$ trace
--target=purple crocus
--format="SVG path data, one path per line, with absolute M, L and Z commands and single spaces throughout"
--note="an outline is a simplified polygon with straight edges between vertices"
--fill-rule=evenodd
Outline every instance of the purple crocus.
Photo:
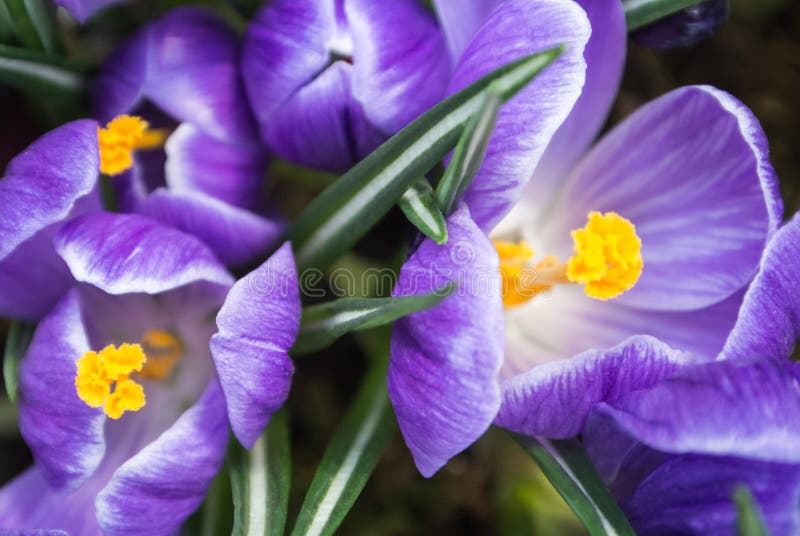
M 398 321 L 393 338 L 388 385 L 400 426 L 422 475 L 430 475 L 481 435 L 492 422 L 522 434 L 567 438 L 579 433 L 591 408 L 611 395 L 650 386 L 693 359 L 714 359 L 732 328 L 746 287 L 755 275 L 761 253 L 782 220 L 782 206 L 764 135 L 752 112 L 730 95 L 708 86 L 679 88 L 643 107 L 585 152 L 603 122 L 619 81 L 625 46 L 624 18 L 619 1 L 585 3 L 592 30 L 569 17 L 568 1 L 558 10 L 531 19 L 532 30 L 524 30 L 524 14 L 549 3 L 505 1 L 495 7 L 484 24 L 474 22 L 485 2 L 466 2 L 457 10 L 441 12 L 455 50 L 464 49 L 450 86 L 453 92 L 520 53 L 543 49 L 576 33 L 584 36 L 583 60 L 572 65 L 573 79 L 586 81 L 575 102 L 545 82 L 548 71 L 502 110 L 483 165 L 449 222 L 449 243 L 441 247 L 426 239 L 402 267 L 395 295 L 424 293 L 430 279 L 453 279 L 463 284 L 438 307 Z M 648 338 L 635 339 L 636 351 L 620 343 L 637 334 L 657 336 L 682 354 Z
M 40 321 L 20 369 L 19 411 L 21 432 L 32 451 L 36 465 L 0 491 L 0 526 L 16 535 L 31 529 L 61 530 L 71 534 L 174 534 L 202 501 L 205 492 L 222 463 L 231 425 L 242 442 L 250 448 L 287 396 L 293 369 L 288 353 L 299 328 L 300 302 L 293 256 L 287 243 L 259 268 L 236 284 L 211 250 L 196 238 L 139 215 L 99 213 L 78 216 L 52 232 L 55 249 L 75 281 L 55 307 Z

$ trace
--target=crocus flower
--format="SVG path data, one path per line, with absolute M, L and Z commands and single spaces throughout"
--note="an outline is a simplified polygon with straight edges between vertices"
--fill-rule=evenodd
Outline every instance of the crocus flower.
M 224 458 L 230 424 L 241 441 L 250 448 L 287 395 L 293 368 L 288 352 L 299 327 L 300 302 L 293 257 L 287 243 L 264 264 L 236 284 L 210 249 L 194 237 L 136 214 L 94 213 L 78 216 L 54 231 L 55 249 L 76 282 L 39 324 L 20 369 L 19 418 L 22 435 L 32 450 L 36 465 L 0 491 L 0 523 L 5 530 L 54 530 L 75 535 L 112 534 L 173 535 L 199 504 Z
M 434 17 L 416 0 L 277 0 L 261 8 L 248 27 L 243 47 L 242 69 L 248 95 L 258 121 L 262 138 L 276 154 L 293 162 L 338 171 L 346 170 L 420 114 L 440 100 L 444 93 L 450 66 L 445 43 Z
M 254 143 L 255 131 L 237 73 L 238 47 L 235 35 L 217 17 L 202 9 L 178 9 L 143 29 L 109 58 L 94 87 L 100 123 L 87 120 L 70 123 L 45 135 L 10 163 L 0 184 L 0 199 L 9 212 L 1 229 L 3 239 L 0 248 L 0 314 L 35 321 L 49 311 L 70 284 L 70 275 L 50 244 L 54 228 L 76 215 L 101 210 L 97 179 L 101 171 L 108 175 L 120 211 L 137 213 L 200 238 L 227 265 L 246 263 L 269 248 L 282 232 L 283 224 L 262 215 L 258 192 L 263 179 L 265 155 Z
M 685 48 L 699 43 L 711 37 L 727 19 L 729 14 L 729 0 L 705 0 L 635 31 L 631 36 L 636 42 L 649 47 L 660 49 Z
M 579 433 L 590 408 L 610 395 L 649 386 L 685 364 L 684 354 L 666 351 L 645 337 L 636 352 L 618 344 L 636 334 L 652 335 L 700 359 L 714 359 L 735 322 L 744 291 L 756 272 L 763 248 L 782 220 L 782 207 L 763 132 L 749 109 L 729 95 L 708 86 L 680 88 L 643 107 L 583 154 L 600 127 L 617 86 L 624 52 L 625 32 L 620 2 L 587 2 L 593 32 L 584 51 L 586 84 L 576 103 L 563 101 L 563 93 L 537 81 L 502 110 L 483 165 L 463 199 L 465 205 L 449 217 L 449 243 L 441 247 L 425 240 L 401 269 L 395 295 L 423 293 L 441 280 L 455 279 L 461 287 L 436 308 L 399 320 L 393 336 L 388 385 L 400 426 L 421 473 L 428 476 L 479 437 L 492 422 L 522 434 L 567 438 Z M 533 19 L 538 25 L 525 42 L 522 13 L 544 2 L 502 2 L 470 39 L 451 37 L 450 42 L 468 42 L 454 76 L 452 92 L 510 59 L 507 49 L 519 54 L 565 41 L 565 9 Z M 468 20 L 468 2 L 453 12 L 453 20 Z M 570 114 L 552 114 L 544 104 L 559 103 Z M 585 25 L 569 24 L 573 32 L 586 32 Z M 517 16 L 503 18 L 505 9 Z

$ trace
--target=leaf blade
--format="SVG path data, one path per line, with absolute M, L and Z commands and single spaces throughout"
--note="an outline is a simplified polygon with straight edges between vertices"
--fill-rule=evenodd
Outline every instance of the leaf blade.
M 634 31 L 675 13 L 697 4 L 704 0 L 624 0 L 624 8 L 627 28 L 629 32 Z
M 7 395 L 9 399 L 12 403 L 16 403 L 18 395 L 18 372 L 20 363 L 26 352 L 32 338 L 34 327 L 20 322 L 12 322 L 8 334 L 4 350 L 3 361 L 3 378 L 5 383 Z
M 0 45 L 0 82 L 4 83 L 25 91 L 29 91 L 41 95 L 55 95 L 61 97 L 83 97 L 86 89 L 85 82 L 78 67 L 45 54 L 38 52 L 4 45 Z
M 440 245 L 447 243 L 448 235 L 445 218 L 434 197 L 432 188 L 426 179 L 419 179 L 403 194 L 398 204 L 408 220 L 422 233 Z
M 735 490 L 733 498 L 736 505 L 737 513 L 737 532 L 739 536 L 768 536 L 769 533 L 765 526 L 762 515 L 750 490 L 745 486 L 740 486 Z

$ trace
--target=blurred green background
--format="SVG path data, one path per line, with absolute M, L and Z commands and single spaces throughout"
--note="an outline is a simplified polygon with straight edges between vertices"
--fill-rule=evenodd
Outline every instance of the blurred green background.
M 429 481 L 419 476 L 398 434 L 339 533 L 346 534 L 374 535 L 398 534 L 581 534 L 582 528 L 535 468 L 533 463 L 503 431 L 493 430 Z M 787 215 L 800 209 L 800 4 L 795 0 L 734 0 L 731 20 L 711 39 L 688 50 L 661 52 L 630 44 L 625 78 L 609 122 L 611 126 L 649 100 L 679 86 L 689 84 L 712 84 L 733 94 L 753 110 L 769 136 L 773 163 L 781 180 Z M 325 447 L 357 387 L 366 360 L 352 340 L 345 338 L 327 351 L 299 362 L 290 404 L 293 464 L 293 489 L 290 516 L 297 510 Z M 66 24 L 66 49 L 89 63 L 97 63 L 118 38 L 174 2 L 143 2 L 110 11 L 82 29 Z M 51 125 L 54 118 L 45 102 L 0 86 L 0 167 Z M 0 400 L 0 483 L 6 482 L 30 464 L 30 454 L 18 434 L 14 407 L 4 398 Z M 297 179 L 291 171 L 279 170 L 277 185 L 291 213 L 304 204 L 312 194 L 285 185 Z M 396 214 L 374 232 L 402 237 L 401 220 Z M 373 246 L 360 246 L 366 255 L 384 254 Z M 7 325 L 0 320 L 0 342 L 4 341 Z

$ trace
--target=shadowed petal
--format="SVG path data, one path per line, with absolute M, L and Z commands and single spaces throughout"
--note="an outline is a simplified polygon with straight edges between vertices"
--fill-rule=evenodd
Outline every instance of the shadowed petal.
M 448 218 L 449 242 L 441 247 L 426 239 L 404 265 L 393 295 L 425 294 L 439 291 L 451 280 L 459 287 L 436 307 L 400 319 L 394 324 L 388 379 L 389 393 L 397 415 L 399 425 L 420 472 L 427 477 L 431 476 L 451 458 L 469 446 L 485 432 L 496 415 L 501 400 L 497 375 L 503 356 L 503 316 L 497 253 L 483 233 L 470 218 L 468 209 L 463 206 Z
M 245 447 L 251 448 L 266 427 L 272 414 L 282 406 L 288 396 L 294 367 L 288 353 L 299 330 L 301 309 L 298 280 L 291 245 L 287 242 L 263 265 L 243 278 L 234 285 L 217 317 L 218 332 L 212 337 L 211 347 L 214 360 L 226 398 L 229 418 L 235 435 Z
M 56 249 L 67 264 L 76 280 L 93 285 L 109 294 L 121 294 L 139 292 L 154 294 L 170 290 L 195 281 L 206 281 L 224 286 L 232 284 L 232 279 L 210 250 L 195 238 L 138 215 L 99 213 L 76 218 L 62 227 L 55 238 Z
M 751 284 L 744 299 L 737 322 L 730 335 L 719 359 L 732 359 L 756 357 L 789 357 L 800 335 L 800 280 L 798 266 L 800 259 L 800 216 L 796 216 L 771 239 L 762 259 L 759 273 Z
M 637 285 L 617 299 L 618 303 L 644 309 L 667 310 L 690 310 L 708 306 L 729 296 L 749 282 L 755 274 L 759 258 L 769 238 L 781 223 L 782 209 L 775 174 L 768 160 L 766 138 L 752 113 L 730 95 L 706 86 L 680 88 L 646 105 L 606 136 L 580 164 L 549 213 L 547 235 L 568 237 L 570 230 L 584 226 L 589 211 L 615 211 L 634 223 L 641 239 L 644 270 Z
M 628 392 L 649 387 L 673 373 L 680 367 L 688 363 L 688 356 L 675 351 L 653 337 L 633 337 L 613 348 L 603 351 L 591 350 L 567 360 L 556 361 L 536 366 L 529 371 L 515 376 L 502 383 L 503 395 L 502 406 L 494 423 L 518 433 L 557 438 L 571 437 L 579 433 L 593 407 L 602 402 L 616 399 Z
M 523 186 L 530 178 L 553 135 L 569 113 L 580 95 L 585 80 L 586 64 L 582 54 L 592 32 L 585 12 L 573 0 L 507 0 L 492 12 L 463 54 L 453 76 L 449 89 L 451 94 L 465 87 L 487 73 L 515 59 L 559 45 L 566 45 L 566 51 L 516 96 L 500 109 L 494 134 L 489 144 L 484 162 L 464 197 L 477 224 L 485 231 L 491 230 L 518 200 Z
M 457 62 L 473 37 L 490 13 L 502 0 L 463 0 L 456 2 L 449 0 L 432 0 L 449 48 L 453 64 Z
M 86 480 L 97 469 L 105 450 L 103 426 L 106 419 L 102 412 L 87 405 L 78 398 L 75 387 L 76 362 L 90 347 L 82 320 L 78 294 L 72 290 L 39 325 L 20 369 L 20 390 L 19 411 L 20 429 L 42 473 L 53 487 L 60 489 L 73 489 Z
M 228 430 L 224 399 L 218 381 L 212 380 L 202 397 L 159 437 L 121 465 L 114 473 L 108 484 L 99 494 L 96 501 L 97 519 L 105 534 L 154 536 L 175 534 L 183 523 L 200 504 L 212 480 L 222 465 L 228 438 Z
M 54 0 L 55 3 L 63 7 L 74 17 L 80 22 L 84 22 L 92 16 L 96 12 L 108 6 L 121 2 L 123 0 Z

